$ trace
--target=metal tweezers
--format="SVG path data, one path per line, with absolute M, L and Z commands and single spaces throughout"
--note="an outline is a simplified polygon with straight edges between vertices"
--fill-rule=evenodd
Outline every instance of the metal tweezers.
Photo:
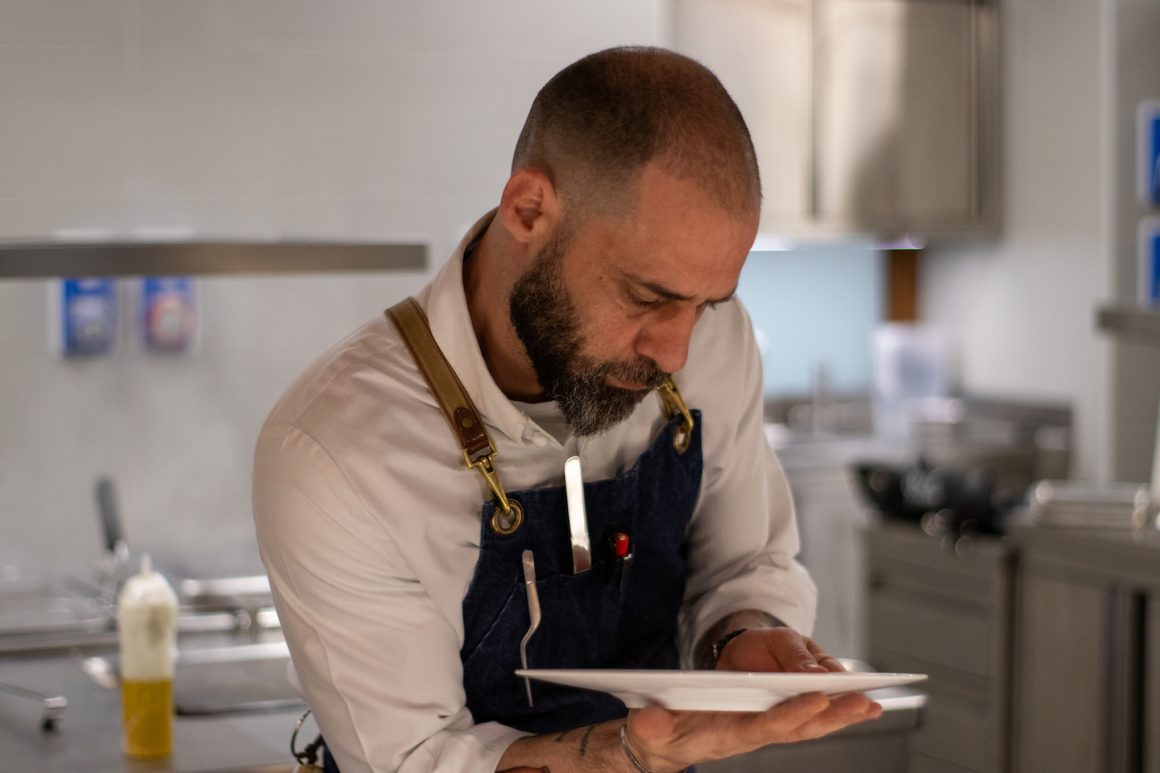
M 536 631 L 541 621 L 541 613 L 537 590 L 534 557 L 531 549 L 525 549 L 522 554 L 523 571 L 530 618 L 530 626 L 520 642 L 520 654 L 521 666 L 525 671 L 528 667 L 527 654 L 527 645 L 533 635 Z M 529 706 L 534 706 L 530 679 L 526 675 L 524 678 Z

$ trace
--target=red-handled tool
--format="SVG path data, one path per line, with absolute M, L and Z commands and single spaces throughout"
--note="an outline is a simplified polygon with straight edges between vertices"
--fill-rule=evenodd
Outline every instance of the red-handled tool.
M 633 548 L 629 536 L 623 532 L 616 532 L 612 541 L 612 545 L 616 568 L 615 572 L 619 580 L 619 591 L 624 592 L 627 586 L 629 572 L 634 556 Z
M 614 556 L 619 559 L 628 556 L 630 552 L 630 541 L 628 535 L 622 532 L 617 532 L 614 537 L 613 544 L 613 548 Z

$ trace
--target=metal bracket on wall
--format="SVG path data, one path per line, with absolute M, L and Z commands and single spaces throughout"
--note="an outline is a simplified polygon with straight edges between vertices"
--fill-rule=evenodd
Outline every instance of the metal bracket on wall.
M 282 242 L 207 242 L 0 243 L 0 277 L 117 276 L 152 275 L 257 274 L 323 272 L 327 273 L 402 270 L 424 270 L 427 266 L 427 245 L 418 243 Z

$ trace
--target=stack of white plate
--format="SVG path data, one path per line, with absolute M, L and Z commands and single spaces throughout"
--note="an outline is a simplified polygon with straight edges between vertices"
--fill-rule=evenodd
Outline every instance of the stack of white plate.
M 1140 528 L 1153 525 L 1155 510 L 1147 485 L 1130 483 L 1098 483 L 1079 481 L 1045 481 L 1033 485 L 1029 494 L 1029 510 L 1032 521 L 1043 526 L 1115 528 Z

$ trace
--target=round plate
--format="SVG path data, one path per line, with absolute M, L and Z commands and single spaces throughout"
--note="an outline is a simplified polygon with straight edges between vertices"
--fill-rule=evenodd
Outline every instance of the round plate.
M 516 675 L 541 681 L 610 693 L 621 700 L 630 708 L 641 708 L 650 704 L 657 704 L 669 710 L 758 712 L 766 710 L 788 699 L 804 693 L 819 692 L 831 695 L 849 692 L 860 692 L 918 682 L 927 678 L 925 674 L 861 672 L 799 673 L 738 672 L 722 671 L 555 669 L 516 670 Z

